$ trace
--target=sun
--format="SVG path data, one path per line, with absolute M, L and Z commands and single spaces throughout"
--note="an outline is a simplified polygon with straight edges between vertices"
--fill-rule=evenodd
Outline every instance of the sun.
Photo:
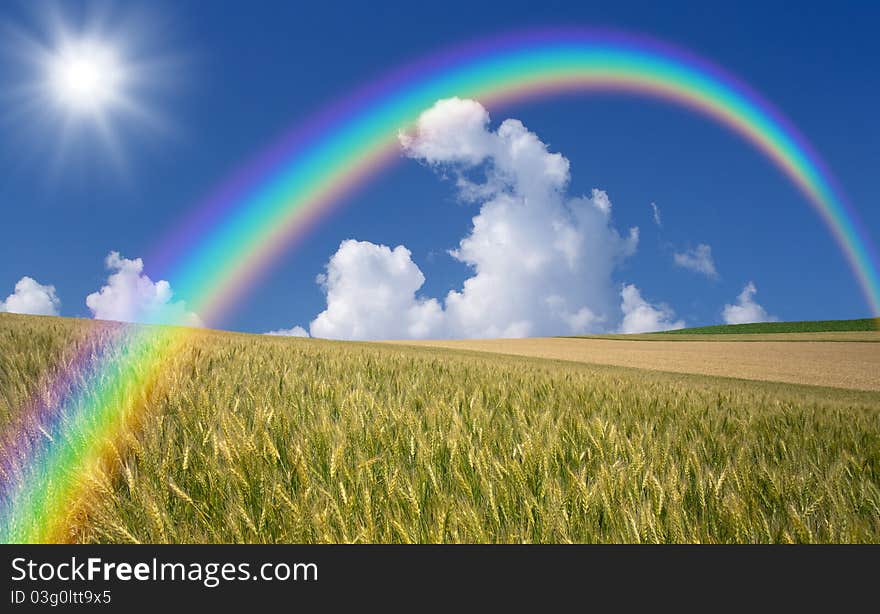
M 18 24 L 0 24 L 0 55 L 13 61 L 0 67 L 8 66 L 10 78 L 0 90 L 0 100 L 6 103 L 0 113 L 16 120 L 9 124 L 21 127 L 27 145 L 41 150 L 33 157 L 48 164 L 53 173 L 85 165 L 100 169 L 111 168 L 128 177 L 127 150 L 135 138 L 152 140 L 175 136 L 175 128 L 164 111 L 173 92 L 187 72 L 185 63 L 167 40 L 168 31 L 173 29 L 152 13 L 102 4 L 79 14 L 60 4 L 49 4 Z
M 67 42 L 65 46 L 47 57 L 46 85 L 54 102 L 61 108 L 70 112 L 91 114 L 100 113 L 121 103 L 126 98 L 127 73 L 126 66 L 118 51 L 109 44 L 101 41 L 83 40 Z

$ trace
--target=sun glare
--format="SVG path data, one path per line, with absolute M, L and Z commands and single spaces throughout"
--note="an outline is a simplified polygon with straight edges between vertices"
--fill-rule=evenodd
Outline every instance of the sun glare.
M 42 149 L 37 155 L 55 174 L 74 164 L 112 169 L 127 177 L 126 151 L 128 138 L 148 136 L 152 138 L 172 135 L 174 130 L 162 108 L 184 72 L 184 62 L 168 44 L 168 33 L 174 30 L 165 21 L 148 10 L 86 2 L 80 12 L 49 1 L 17 26 L 0 24 L 0 74 L 8 66 L 14 81 L 0 87 L 0 100 L 8 103 L 0 112 L 0 120 L 4 111 L 14 117 L 32 146 Z
M 109 45 L 93 41 L 78 41 L 65 47 L 50 57 L 47 77 L 53 100 L 60 106 L 72 112 L 85 113 L 98 113 L 121 100 L 125 83 L 125 68 L 117 52 Z

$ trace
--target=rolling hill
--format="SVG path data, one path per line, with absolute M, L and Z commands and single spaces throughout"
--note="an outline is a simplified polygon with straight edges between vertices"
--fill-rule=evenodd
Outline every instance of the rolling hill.
M 194 331 L 146 388 L 119 389 L 115 411 L 136 417 L 108 443 L 111 453 L 76 476 L 85 494 L 66 503 L 64 540 L 82 542 L 877 542 L 880 538 L 880 393 L 714 377 L 450 349 Z M 53 445 L 83 435 L 70 425 L 48 432 L 40 422 L 11 432 L 28 400 L 50 394 L 44 375 L 69 360 L 80 348 L 135 331 L 138 327 L 81 320 L 0 314 L 0 457 L 5 468 L 14 467 L 22 439 L 50 437 Z

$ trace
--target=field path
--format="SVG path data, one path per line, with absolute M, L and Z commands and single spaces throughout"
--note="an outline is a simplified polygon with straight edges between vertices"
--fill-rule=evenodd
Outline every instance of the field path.
M 395 343 L 527 356 L 673 372 L 699 374 L 865 390 L 880 390 L 880 343 L 841 341 L 804 341 L 794 343 L 790 341 L 653 341 L 583 338 L 527 338 L 513 339 L 399 341 Z

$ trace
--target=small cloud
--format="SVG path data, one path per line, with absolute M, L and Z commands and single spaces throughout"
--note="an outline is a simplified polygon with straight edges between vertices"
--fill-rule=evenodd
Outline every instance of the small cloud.
M 685 324 L 683 320 L 672 320 L 675 316 L 674 311 L 667 305 L 663 303 L 652 304 L 643 299 L 638 288 L 632 284 L 625 284 L 621 291 L 621 309 L 624 315 L 619 332 L 626 334 L 662 331 L 684 328 Z
M 660 210 L 656 203 L 652 202 L 651 201 L 650 205 L 652 209 L 654 223 L 659 227 L 662 227 L 662 223 Z
M 7 297 L 5 301 L 0 301 L 0 312 L 35 315 L 59 315 L 61 303 L 56 294 L 55 287 L 51 285 L 42 285 L 30 277 L 24 276 L 16 283 L 13 293 Z
M 610 199 L 606 191 L 597 188 L 593 188 L 592 191 L 591 201 L 593 206 L 606 215 L 610 215 L 612 204 Z
M 675 265 L 704 275 L 711 279 L 718 279 L 719 275 L 716 268 L 712 255 L 711 248 L 708 244 L 699 244 L 696 248 L 690 249 L 682 253 L 674 253 L 674 261 Z
M 86 303 L 96 319 L 146 323 L 161 323 L 192 326 L 203 326 L 200 318 L 194 313 L 187 311 L 185 301 L 173 301 L 173 291 L 168 281 L 162 280 L 154 282 L 143 272 L 144 265 L 142 259 L 126 259 L 114 250 L 106 257 L 105 264 L 108 270 L 113 271 L 102 288 L 86 297 Z
M 761 305 L 754 301 L 754 297 L 757 292 L 756 287 L 753 282 L 749 281 L 738 296 L 736 304 L 726 304 L 722 311 L 722 315 L 723 319 L 726 324 L 739 324 L 778 321 L 778 318 L 769 314 Z
M 299 326 L 294 326 L 293 328 L 287 329 L 283 329 L 275 330 L 264 333 L 265 335 L 276 336 L 299 337 L 310 337 L 309 333 L 303 327 Z
M 491 153 L 493 136 L 487 129 L 490 120 L 488 111 L 477 101 L 454 97 L 437 101 L 432 107 L 421 114 L 414 131 L 398 133 L 399 142 L 407 156 L 422 159 L 431 164 L 442 164 L 451 162 L 477 165 Z

